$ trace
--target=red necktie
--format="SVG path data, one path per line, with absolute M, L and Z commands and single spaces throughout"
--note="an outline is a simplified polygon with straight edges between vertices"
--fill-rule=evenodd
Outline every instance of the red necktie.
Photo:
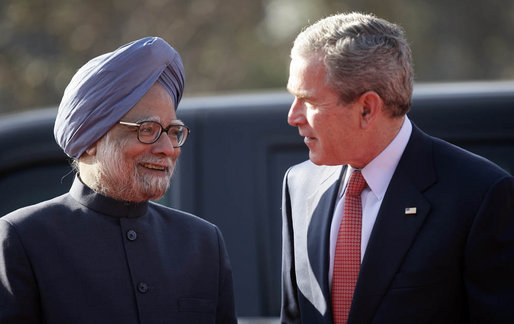
M 361 193 L 363 189 L 367 187 L 367 183 L 359 170 L 355 170 L 351 176 L 346 191 L 344 206 L 343 218 L 339 229 L 336 247 L 334 262 L 332 284 L 332 306 L 334 323 L 339 324 L 347 323 L 347 321 L 360 268 L 361 254 L 361 234 L 362 212 Z

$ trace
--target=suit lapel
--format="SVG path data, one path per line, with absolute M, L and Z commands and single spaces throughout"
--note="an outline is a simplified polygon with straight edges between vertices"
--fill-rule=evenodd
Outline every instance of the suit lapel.
M 361 267 L 350 315 L 349 322 L 360 323 L 370 322 L 376 310 L 401 264 L 406 254 L 422 225 L 430 209 L 430 204 L 421 193 L 429 186 L 435 182 L 435 172 L 433 167 L 430 138 L 413 125 L 412 135 L 388 187 L 387 191 L 377 216 Z M 414 215 L 412 209 L 406 212 L 406 208 L 416 208 Z
M 330 309 L 330 296 L 328 282 L 329 252 L 330 225 L 341 178 L 341 173 L 345 172 L 346 167 L 330 167 L 326 173 L 320 178 L 321 182 L 317 190 L 309 199 L 308 206 L 315 206 L 311 212 L 312 216 L 309 224 L 307 236 L 307 244 L 309 260 L 314 276 L 319 284 L 324 298 L 325 310 L 322 315 L 330 315 Z
M 339 189 L 341 176 L 347 170 L 345 165 L 341 172 L 337 172 L 335 177 L 331 181 L 335 180 L 329 188 L 323 194 L 318 203 L 318 207 L 314 212 L 309 228 L 308 235 L 308 240 L 309 256 L 316 276 L 319 280 L 325 296 L 328 301 L 329 294 L 328 276 L 329 262 L 330 228 L 336 200 Z

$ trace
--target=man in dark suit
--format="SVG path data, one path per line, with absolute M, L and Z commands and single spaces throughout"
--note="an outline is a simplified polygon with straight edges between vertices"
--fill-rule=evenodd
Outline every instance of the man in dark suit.
M 328 17 L 307 28 L 298 35 L 292 50 L 288 89 L 295 97 L 288 116 L 289 125 L 296 126 L 309 149 L 309 161 L 289 168 L 284 179 L 283 204 L 283 290 L 281 320 L 285 323 L 514 323 L 514 180 L 509 174 L 489 161 L 424 133 L 409 120 L 406 114 L 410 108 L 413 80 L 410 50 L 401 27 L 370 15 L 351 13 Z
M 176 117 L 176 110 L 184 89 L 184 70 L 179 54 L 165 41 L 156 37 L 149 37 L 128 44 L 114 51 L 95 58 L 79 69 L 66 89 L 56 119 L 54 131 L 57 142 L 72 160 L 78 172 L 69 193 L 38 204 L 20 209 L 0 218 L 0 323 L 236 323 L 231 268 L 221 233 L 217 227 L 195 216 L 154 203 L 149 199 L 159 199 L 167 190 L 174 167 L 190 129 Z

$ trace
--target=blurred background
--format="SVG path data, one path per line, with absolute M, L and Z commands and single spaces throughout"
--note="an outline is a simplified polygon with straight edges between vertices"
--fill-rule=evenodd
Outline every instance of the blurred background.
M 270 89 L 284 89 L 288 77 L 289 51 L 296 34 L 305 26 L 329 14 L 350 11 L 370 12 L 403 26 L 413 49 L 417 82 L 514 79 L 514 1 L 508 0 L 347 0 L 140 0 L 0 0 L 0 114 L 57 105 L 67 84 L 77 69 L 90 59 L 136 39 L 146 36 L 161 36 L 181 53 L 185 65 L 187 82 L 185 96 Z

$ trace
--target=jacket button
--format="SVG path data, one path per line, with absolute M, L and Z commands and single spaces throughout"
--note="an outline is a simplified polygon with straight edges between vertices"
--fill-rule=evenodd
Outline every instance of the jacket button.
M 144 282 L 139 282 L 137 286 L 138 291 L 141 293 L 147 293 L 149 289 L 148 284 Z
M 126 235 L 127 235 L 128 240 L 133 241 L 137 239 L 137 233 L 133 230 L 129 230 Z

